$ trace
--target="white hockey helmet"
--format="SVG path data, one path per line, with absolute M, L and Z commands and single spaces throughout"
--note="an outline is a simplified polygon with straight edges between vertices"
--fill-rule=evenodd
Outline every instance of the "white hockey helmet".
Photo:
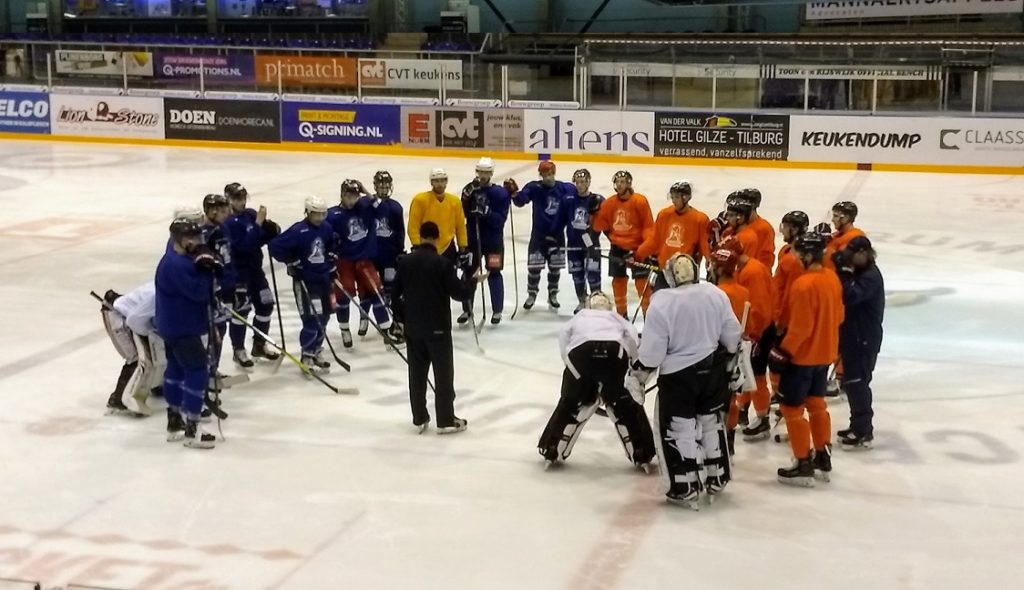
M 478 172 L 489 172 L 493 173 L 494 169 L 493 159 L 489 157 L 482 157 L 477 163 L 475 169 Z
M 608 296 L 608 295 L 601 291 L 594 291 L 587 299 L 587 308 L 592 309 L 606 311 L 614 311 L 614 305 L 612 301 Z
M 667 262 L 663 273 L 666 280 L 670 287 L 675 287 L 690 284 L 698 283 L 698 265 L 689 255 L 682 253 L 676 253 L 671 256 Z
M 198 207 L 187 205 L 182 205 L 175 208 L 173 212 L 172 221 L 176 219 L 182 219 L 182 218 L 201 223 L 205 216 L 202 210 Z
M 315 195 L 310 195 L 305 198 L 304 205 L 306 213 L 326 213 L 328 208 L 326 202 L 322 197 Z
M 447 180 L 448 176 L 444 169 L 440 168 L 436 168 L 431 170 L 430 175 L 430 181 L 436 180 L 440 180 L 442 179 Z

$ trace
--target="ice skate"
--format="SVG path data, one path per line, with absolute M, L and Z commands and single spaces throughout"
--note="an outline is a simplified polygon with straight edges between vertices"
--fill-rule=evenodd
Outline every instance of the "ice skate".
M 167 407 L 167 433 L 166 438 L 167 442 L 176 442 L 180 441 L 184 438 L 185 430 L 185 424 L 180 414 L 177 410 Z
M 749 442 L 756 442 L 765 440 L 769 437 L 771 428 L 768 416 L 755 416 L 748 426 L 742 429 L 742 433 L 744 441 Z
M 827 483 L 830 482 L 830 475 L 832 470 L 831 457 L 831 445 L 826 445 L 824 449 L 820 451 L 814 451 L 812 463 L 814 467 L 814 478 L 819 481 Z
M 199 428 L 197 422 L 190 422 L 185 426 L 184 435 L 184 446 L 188 448 L 201 449 L 212 449 L 215 445 L 216 437 L 211 434 L 202 432 Z
M 345 348 L 350 349 L 353 347 L 353 338 L 350 330 L 346 328 L 342 328 L 341 331 L 342 343 Z
M 580 297 L 577 305 L 573 312 L 575 314 L 574 315 L 578 313 L 583 309 L 586 307 L 586 297 Z
M 111 399 L 107 401 L 106 410 L 106 414 L 113 416 L 121 416 L 137 418 L 147 417 L 147 414 L 132 410 L 127 407 L 118 399 Z
M 537 293 L 528 293 L 527 297 L 523 304 L 523 309 L 528 310 L 532 309 L 536 302 L 537 297 Z
M 247 372 L 252 370 L 255 364 L 244 349 L 234 349 L 232 357 L 235 364 L 242 370 Z
M 251 357 L 255 360 L 262 359 L 268 361 L 277 361 L 280 357 L 279 353 L 267 349 L 264 341 L 254 341 L 251 351 Z
M 139 411 L 137 412 L 148 416 L 153 413 L 152 408 L 149 407 L 147 401 L 150 394 L 143 388 L 138 388 L 132 395 L 134 401 Z
M 644 475 L 649 475 L 656 474 L 658 469 L 656 465 L 653 461 L 650 461 L 639 465 L 639 468 L 646 474 Z
M 716 495 L 721 494 L 724 490 L 728 482 L 728 480 L 720 476 L 708 476 L 705 483 L 705 487 L 707 491 L 709 503 L 713 502 Z
M 361 316 L 359 322 L 357 330 L 357 336 L 363 337 L 367 335 L 369 327 L 369 319 L 365 316 Z
M 845 451 L 860 451 L 872 449 L 873 444 L 873 435 L 858 436 L 851 429 L 847 434 L 839 439 L 841 448 Z
M 468 421 L 464 419 L 455 417 L 452 425 L 448 426 L 437 426 L 437 434 L 442 435 L 453 434 L 465 431 L 468 427 Z
M 496 311 L 492 313 L 492 315 L 489 322 L 493 325 L 499 325 L 502 319 L 502 315 L 501 312 Z
M 695 511 L 699 511 L 700 485 L 694 481 L 690 483 L 680 483 L 674 484 L 677 488 L 666 494 L 666 501 L 672 504 L 685 507 Z
M 789 468 L 779 468 L 777 471 L 777 479 L 781 484 L 800 487 L 814 487 L 814 476 L 815 470 L 810 458 L 795 460 Z
M 548 304 L 550 309 L 554 310 L 558 310 L 560 308 L 560 304 L 558 300 L 558 291 L 554 290 L 549 292 L 548 299 Z
M 457 319 L 456 321 L 458 325 L 463 326 L 468 323 L 470 319 L 470 315 L 468 311 L 463 311 L 461 315 Z

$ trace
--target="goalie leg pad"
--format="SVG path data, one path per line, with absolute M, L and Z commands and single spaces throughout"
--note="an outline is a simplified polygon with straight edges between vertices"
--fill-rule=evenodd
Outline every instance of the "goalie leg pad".
M 725 430 L 721 414 L 715 413 L 713 414 L 700 414 L 697 418 L 700 428 L 701 437 L 699 442 L 703 452 L 708 477 L 713 478 L 717 477 L 724 487 L 731 477 L 731 468 Z
M 615 427 L 628 459 L 637 465 L 642 465 L 651 461 L 656 454 L 653 431 L 643 406 L 635 401 L 623 388 L 617 398 L 612 400 L 603 395 L 609 416 L 614 422 Z
M 563 376 L 561 397 L 538 442 L 538 451 L 547 460 L 564 460 L 568 458 L 583 427 L 597 409 L 597 397 L 594 384 L 587 379 L 577 379 L 569 369 L 564 369 Z

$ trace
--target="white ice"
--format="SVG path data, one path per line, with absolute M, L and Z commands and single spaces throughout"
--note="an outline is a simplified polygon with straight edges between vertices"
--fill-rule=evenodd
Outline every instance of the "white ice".
M 121 362 L 102 329 L 92 290 L 128 290 L 152 277 L 172 210 L 239 180 L 282 226 L 298 219 L 306 192 L 334 199 L 342 178 L 369 180 L 377 168 L 392 171 L 400 201 L 425 188 L 430 167 L 447 167 L 455 191 L 471 178 L 473 160 L 14 142 L 0 144 L 0 305 L 2 312 L 0 379 L 0 577 L 39 580 L 47 587 L 74 583 L 122 589 L 543 588 L 1016 588 L 1022 583 L 1018 552 L 1024 527 L 1021 451 L 1024 446 L 1024 312 L 1020 303 L 1024 292 L 1024 177 L 631 165 L 636 187 L 659 209 L 671 182 L 688 178 L 695 187 L 694 205 L 714 215 L 729 190 L 757 185 L 765 195 L 762 214 L 774 223 L 789 209 L 805 209 L 817 223 L 836 199 L 856 200 L 862 212 L 858 222 L 875 240 L 890 294 L 883 349 L 875 376 L 876 449 L 859 455 L 835 451 L 833 483 L 810 490 L 780 487 L 773 472 L 791 457 L 787 445 L 739 442 L 734 481 L 719 502 L 696 513 L 664 504 L 656 478 L 630 467 L 607 419 L 592 418 L 564 469 L 546 472 L 534 446 L 560 391 L 556 334 L 576 304 L 570 279 L 563 273 L 559 314 L 542 303 L 509 321 L 514 289 L 511 260 L 506 268 L 507 320 L 483 330 L 479 353 L 468 330 L 455 331 L 457 412 L 471 422 L 468 433 L 450 437 L 412 434 L 404 365 L 374 336 L 355 343 L 352 374 L 331 373 L 329 380 L 362 389 L 360 397 L 336 397 L 286 363 L 276 376 L 259 367 L 250 383 L 225 392 L 224 440 L 213 451 L 194 451 L 164 441 L 162 415 L 140 420 L 103 416 Z M 607 193 L 616 165 L 558 159 L 562 178 L 583 165 L 592 170 L 595 191 Z M 525 297 L 525 251 L 530 212 L 515 210 L 520 300 Z M 536 163 L 498 160 L 496 177 L 534 178 Z M 284 326 L 294 348 L 299 320 L 286 297 Z M 849 408 L 832 403 L 833 428 L 845 427 Z M 333 320 L 328 334 L 341 343 Z

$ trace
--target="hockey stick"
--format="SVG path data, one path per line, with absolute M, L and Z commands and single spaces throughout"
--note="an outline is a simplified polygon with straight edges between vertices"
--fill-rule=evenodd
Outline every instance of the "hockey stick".
M 644 288 L 640 294 L 639 298 L 640 300 L 631 320 L 631 324 L 635 324 L 637 318 L 643 308 L 643 301 L 645 296 L 649 290 L 653 279 L 652 275 L 659 272 L 657 269 L 652 272 L 651 270 Z
M 474 320 L 474 329 L 478 334 L 482 331 L 484 323 L 487 319 L 486 293 L 482 286 L 483 285 L 478 285 L 481 295 L 481 300 L 483 312 L 483 316 L 479 327 L 476 326 L 476 322 Z M 479 219 L 475 219 L 475 226 L 477 241 L 477 252 L 478 256 L 477 260 L 482 269 L 486 270 L 486 266 L 482 254 L 482 244 L 480 234 Z
M 210 288 L 209 319 L 209 337 L 207 343 L 207 349 L 208 361 L 212 370 L 214 383 L 213 398 L 208 398 L 209 388 L 204 397 L 204 403 L 217 420 L 218 433 L 222 441 L 226 440 L 222 430 L 222 418 L 227 418 L 227 414 L 220 408 L 220 394 L 222 387 L 220 375 L 215 361 L 217 346 L 214 338 L 221 338 L 216 328 L 215 316 L 217 311 L 216 288 L 216 281 L 212 279 Z
M 351 372 L 351 368 L 349 364 L 344 361 L 337 355 L 332 343 L 327 334 L 327 322 L 323 320 L 322 322 L 318 316 L 317 320 L 324 335 L 324 339 L 335 361 L 347 372 Z M 301 279 L 296 279 L 302 289 L 303 295 L 310 306 L 310 311 L 313 311 L 312 304 L 312 300 L 303 280 Z
M 350 305 L 354 305 L 382 337 L 387 343 L 390 338 L 371 315 L 361 307 L 357 305 L 354 298 L 343 286 L 338 279 L 334 279 L 334 284 L 341 292 L 350 301 Z M 399 350 L 397 346 L 390 347 L 408 366 L 409 364 L 408 358 Z M 427 383 L 431 390 L 436 394 L 436 390 L 428 376 Z
M 517 263 L 516 246 L 516 239 L 514 227 L 514 212 L 510 211 L 508 216 L 510 227 L 512 250 L 514 289 L 514 302 L 513 311 L 510 317 L 510 320 L 514 320 L 519 308 L 519 296 Z
M 241 316 L 234 311 L 229 309 L 229 312 L 237 319 L 265 339 L 266 343 L 272 346 L 281 352 L 283 356 L 287 358 L 298 366 L 304 375 L 314 378 L 333 392 L 339 394 L 359 394 L 358 388 L 339 388 L 326 381 L 313 371 L 300 360 L 286 350 L 268 335 L 249 323 L 247 319 Z
M 282 315 L 274 262 L 273 258 L 269 254 L 269 245 L 268 248 L 268 260 L 271 273 L 271 277 L 275 301 L 275 307 L 279 328 L 281 342 L 282 346 L 286 346 L 286 339 L 284 333 Z M 281 362 L 277 362 L 274 372 L 280 367 Z

